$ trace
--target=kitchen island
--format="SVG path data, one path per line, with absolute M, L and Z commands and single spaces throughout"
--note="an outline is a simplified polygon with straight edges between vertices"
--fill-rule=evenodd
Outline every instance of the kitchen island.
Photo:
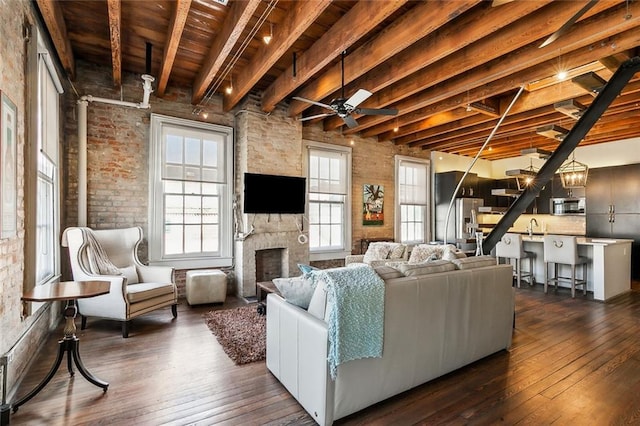
M 617 239 L 577 237 L 578 254 L 589 259 L 587 274 L 587 290 L 592 291 L 595 300 L 604 301 L 631 290 L 631 246 L 633 239 Z M 534 274 L 537 283 L 544 283 L 544 268 L 543 235 L 523 235 L 524 250 L 535 253 Z M 570 267 L 566 265 L 559 265 L 560 276 L 570 276 Z M 579 278 L 581 272 L 578 268 L 577 274 Z

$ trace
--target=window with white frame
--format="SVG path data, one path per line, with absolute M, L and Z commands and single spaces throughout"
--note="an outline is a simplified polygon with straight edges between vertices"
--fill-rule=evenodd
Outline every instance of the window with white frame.
M 232 169 L 233 131 L 228 127 L 152 114 L 151 124 L 150 174 L 152 181 L 150 187 L 150 214 L 149 257 L 152 263 L 170 262 L 177 267 L 231 266 L 232 248 L 232 196 L 233 188 Z
M 428 220 L 429 178 L 429 161 L 410 157 L 396 156 L 396 204 L 396 234 L 402 243 L 416 244 L 428 241 Z
M 312 259 L 317 260 L 343 257 L 350 252 L 350 244 L 349 237 L 351 232 L 350 195 L 351 152 L 350 148 L 318 143 L 308 143 L 307 170 L 309 201 L 308 215 L 309 223 L 309 248 Z
M 54 68 L 45 49 L 40 43 L 38 57 L 37 120 L 37 142 L 38 146 L 36 190 L 36 276 L 36 285 L 44 284 L 51 281 L 59 275 L 59 247 L 57 240 L 59 233 L 59 196 L 60 190 L 59 167 L 59 96 L 63 90 Z

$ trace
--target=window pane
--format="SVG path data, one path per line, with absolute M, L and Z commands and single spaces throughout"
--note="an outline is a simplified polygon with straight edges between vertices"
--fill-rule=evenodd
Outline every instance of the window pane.
M 177 163 L 181 164 L 183 162 L 182 151 L 182 137 L 174 135 L 167 135 L 166 138 L 165 150 L 166 148 L 165 157 L 165 161 L 169 163 Z
M 183 197 L 178 195 L 167 195 L 165 198 L 165 223 L 172 223 L 176 224 L 184 222 Z
M 165 180 L 164 183 L 164 188 L 166 193 L 182 193 L 182 182 L 169 180 Z
M 218 252 L 220 248 L 219 233 L 219 227 L 216 225 L 206 225 L 202 227 L 203 231 L 203 246 L 202 248 L 203 252 Z
M 197 223 L 201 223 L 201 198 L 198 196 L 184 196 L 185 204 L 184 216 L 185 218 L 185 223 L 191 223 L 189 224 Z
M 185 228 L 185 253 L 193 253 L 200 252 L 202 247 L 201 228 L 199 225 L 186 225 Z
M 200 166 L 201 164 L 201 153 L 200 155 L 201 144 L 199 139 L 189 138 L 185 138 L 185 164 L 195 165 Z
M 205 166 L 217 168 L 218 166 L 218 143 L 214 141 L 210 140 L 203 140 L 203 165 Z
M 183 229 L 182 225 L 166 225 L 164 231 L 164 248 L 165 254 L 169 255 L 182 254 L 183 252 Z

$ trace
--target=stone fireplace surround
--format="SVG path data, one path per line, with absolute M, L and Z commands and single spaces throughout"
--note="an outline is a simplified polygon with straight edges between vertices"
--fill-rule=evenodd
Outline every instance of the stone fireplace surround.
M 235 251 L 236 255 L 235 273 L 237 286 L 237 295 L 243 297 L 256 296 L 256 252 L 262 250 L 281 249 L 281 273 L 283 277 L 287 277 L 301 275 L 297 263 L 308 263 L 309 255 L 308 244 L 299 244 L 298 239 L 299 233 L 296 227 L 295 230 L 282 231 L 272 230 L 257 231 L 250 235 L 243 241 L 236 241 Z

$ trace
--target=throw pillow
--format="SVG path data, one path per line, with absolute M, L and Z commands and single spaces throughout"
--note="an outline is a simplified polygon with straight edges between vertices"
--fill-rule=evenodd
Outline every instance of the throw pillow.
M 127 285 L 139 283 L 139 278 L 136 269 L 137 268 L 133 265 L 123 268 L 119 268 L 120 274 L 127 278 Z
M 298 263 L 297 265 L 301 272 L 305 275 L 306 275 L 315 270 L 318 270 L 318 268 L 305 264 Z
M 318 281 L 307 309 L 308 313 L 321 320 L 324 320 L 326 312 L 327 292 L 325 286 L 324 280 L 322 279 Z
M 273 282 L 287 302 L 291 303 L 304 309 L 307 309 L 313 295 L 316 285 L 315 280 L 308 279 L 303 276 L 298 277 L 286 278 L 274 278 Z
M 463 258 L 467 256 L 466 255 L 465 253 L 456 249 L 449 245 L 446 245 L 443 251 L 442 258 L 442 259 L 450 261 L 452 261 L 459 258 Z
M 382 260 L 386 259 L 390 251 L 390 246 L 386 243 L 381 243 L 375 242 L 377 243 L 371 243 L 368 248 L 364 256 L 363 263 L 369 263 L 375 260 Z
M 438 246 L 434 245 L 423 244 L 419 244 L 413 248 L 409 260 L 409 264 L 415 264 L 422 263 L 428 261 L 431 256 L 435 254 L 439 251 Z
M 402 259 L 404 256 L 406 245 L 399 243 L 391 243 L 389 244 L 391 249 L 389 255 L 388 253 L 388 258 L 391 259 L 395 260 Z
M 403 273 L 397 269 L 390 266 L 378 266 L 374 267 L 374 271 L 384 280 L 404 277 Z
M 448 261 L 444 260 L 437 260 L 419 264 L 403 264 L 398 267 L 399 271 L 408 277 L 425 275 L 456 270 L 456 266 L 452 263 Z
M 477 268 L 496 265 L 496 259 L 489 255 L 485 255 L 481 256 L 475 256 L 457 259 L 453 260 L 452 263 L 460 270 Z

